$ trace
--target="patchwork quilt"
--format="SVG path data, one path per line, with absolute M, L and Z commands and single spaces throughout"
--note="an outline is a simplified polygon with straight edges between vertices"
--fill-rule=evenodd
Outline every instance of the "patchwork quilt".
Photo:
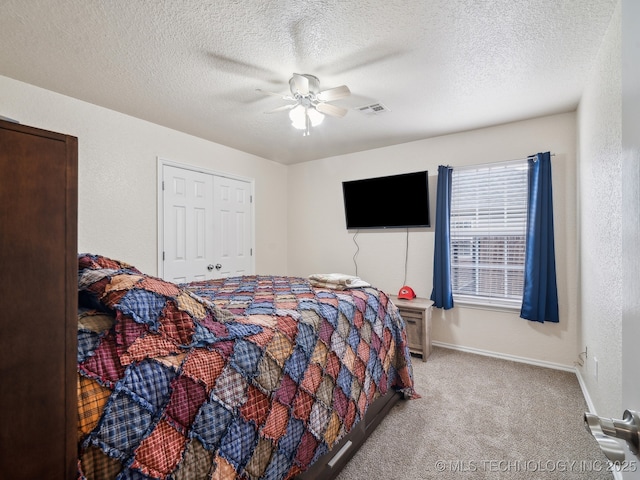
M 79 479 L 293 479 L 334 446 L 362 418 L 372 402 L 392 388 L 411 398 L 416 397 L 404 324 L 396 308 L 385 294 L 373 288 L 340 291 L 313 288 L 306 279 L 274 276 L 250 276 L 179 285 L 143 274 L 133 266 L 97 255 L 83 254 L 79 256 L 78 383 Z

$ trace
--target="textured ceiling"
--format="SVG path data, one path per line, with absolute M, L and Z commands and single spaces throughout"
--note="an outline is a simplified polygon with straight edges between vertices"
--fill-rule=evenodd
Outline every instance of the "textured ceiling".
M 289 164 L 571 110 L 576 107 L 617 0 L 286 0 L 258 2 L 251 0 L 0 0 L 0 74 L 282 163 Z M 344 118 L 329 117 L 307 137 L 291 126 L 286 112 L 264 114 L 288 102 L 256 92 L 256 88 L 287 94 L 289 77 L 295 72 L 319 76 L 321 90 L 345 84 L 353 91 L 350 97 L 332 102 L 350 109 Z M 370 116 L 360 112 L 356 107 L 381 102 L 389 111 Z

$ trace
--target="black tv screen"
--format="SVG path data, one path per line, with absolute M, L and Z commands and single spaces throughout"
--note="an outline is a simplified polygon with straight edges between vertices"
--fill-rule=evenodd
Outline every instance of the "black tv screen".
M 342 182 L 345 209 L 346 225 L 348 229 L 426 227 L 430 227 L 429 191 L 428 186 L 428 171 L 410 173 Z

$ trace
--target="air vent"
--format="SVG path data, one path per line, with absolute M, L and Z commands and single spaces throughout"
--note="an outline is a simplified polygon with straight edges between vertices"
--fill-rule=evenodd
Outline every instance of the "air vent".
M 380 103 L 376 103 L 368 105 L 355 108 L 362 113 L 368 115 L 376 115 L 381 113 L 391 111 L 387 107 Z

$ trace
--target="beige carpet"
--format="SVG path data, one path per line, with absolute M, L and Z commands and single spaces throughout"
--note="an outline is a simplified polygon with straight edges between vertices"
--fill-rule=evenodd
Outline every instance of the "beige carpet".
M 339 476 L 339 480 L 486 478 L 533 479 L 612 479 L 606 459 L 584 426 L 582 416 L 587 407 L 575 374 L 436 347 L 427 362 L 414 358 L 414 374 L 417 391 L 422 395 L 422 399 L 400 402 L 383 421 Z

